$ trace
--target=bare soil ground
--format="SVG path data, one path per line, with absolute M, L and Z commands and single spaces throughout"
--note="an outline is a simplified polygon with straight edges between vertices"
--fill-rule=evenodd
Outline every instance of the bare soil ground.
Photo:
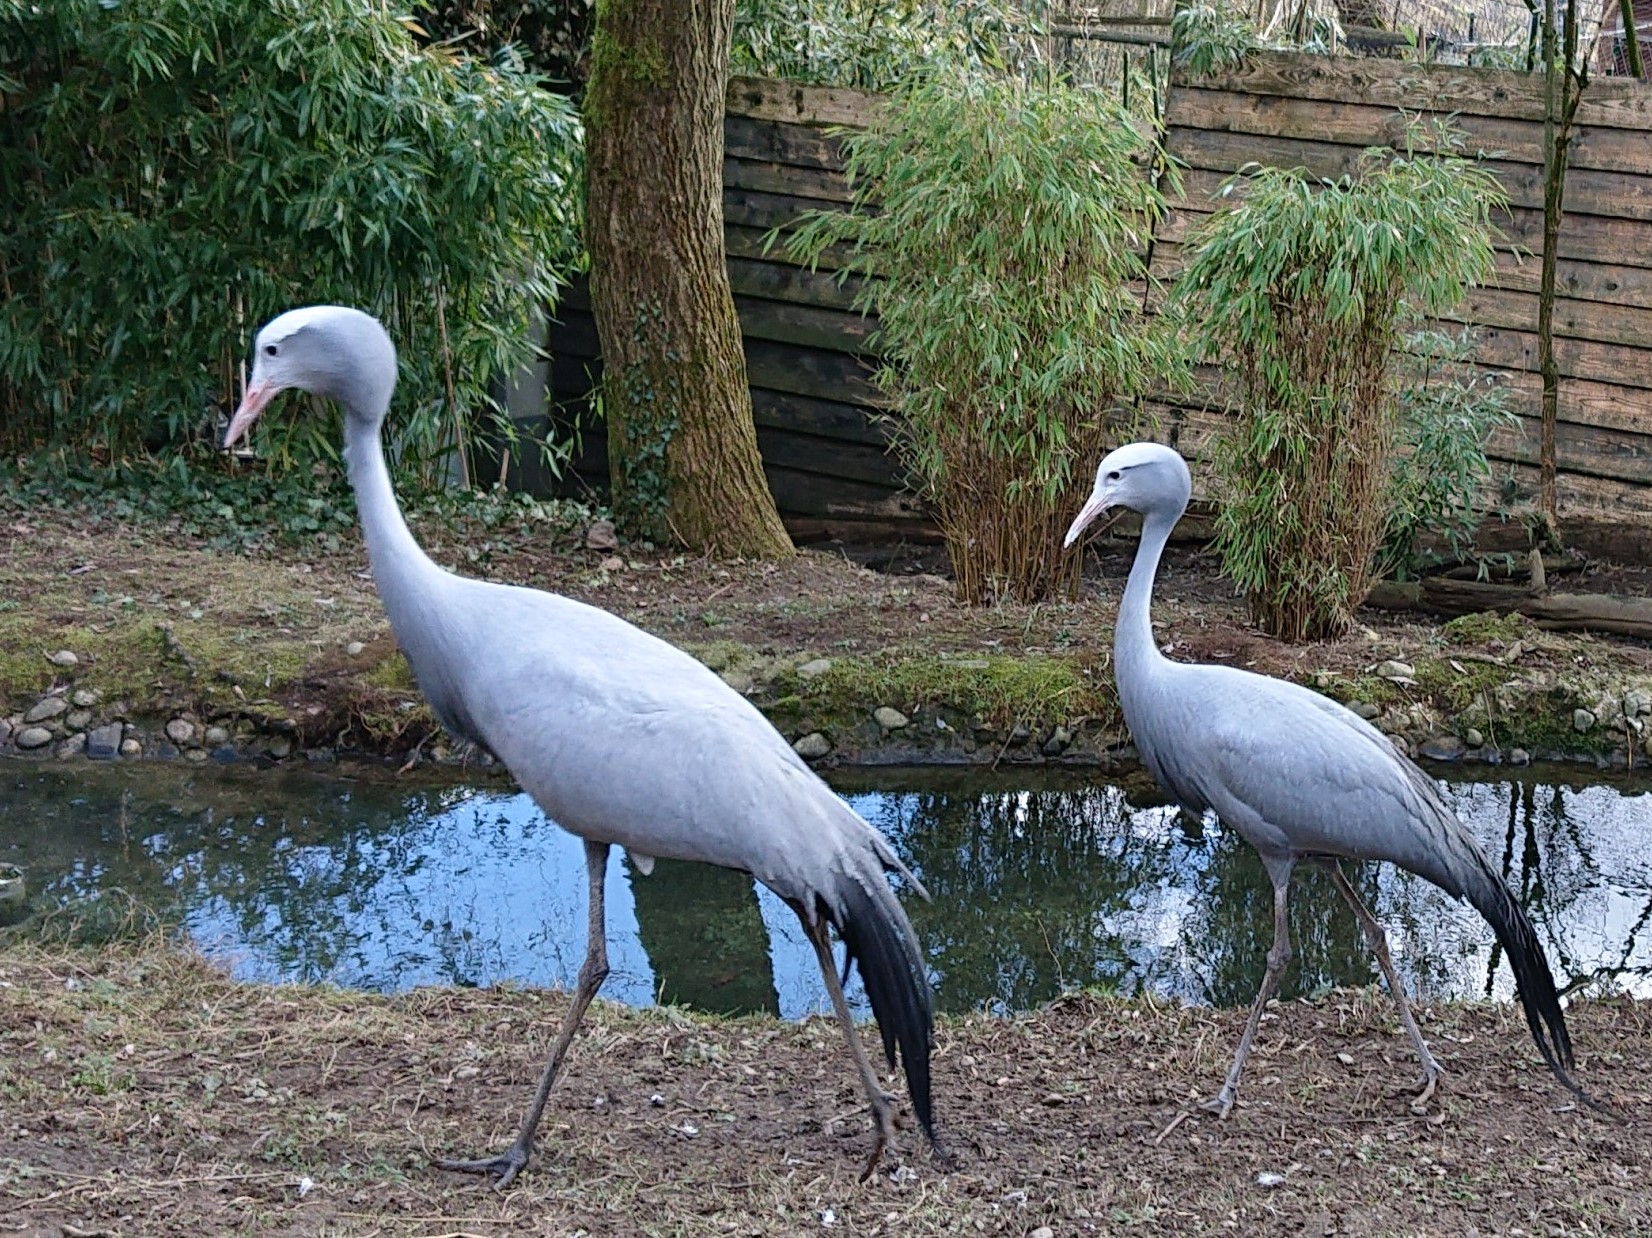
M 445 525 L 427 521 L 414 527 L 437 559 L 469 574 L 556 590 L 611 610 L 731 672 L 789 731 L 847 725 L 877 705 L 944 710 L 1000 725 L 1088 720 L 1118 730 L 1108 663 L 1112 619 L 1134 543 L 1108 540 L 1092 555 L 1086 590 L 1079 601 L 969 608 L 956 604 L 936 547 L 831 547 L 810 549 L 783 563 L 721 561 L 623 547 L 587 550 L 582 527 Z M 129 524 L 88 513 L 51 513 L 49 520 L 13 510 L 0 513 L 0 717 L 25 710 L 42 692 L 87 686 L 102 693 L 105 713 L 163 718 L 174 711 L 297 730 L 300 742 L 399 754 L 430 734 L 433 726 L 397 653 L 357 540 L 346 536 L 333 548 L 222 550 L 172 528 Z M 1313 683 L 1344 699 L 1359 697 L 1402 709 L 1419 702 L 1445 718 L 1499 676 L 1525 675 L 1539 698 L 1562 680 L 1573 685 L 1550 719 L 1564 733 L 1573 706 L 1652 675 L 1652 649 L 1630 640 L 1526 631 L 1510 659 L 1511 630 L 1451 631 L 1425 618 L 1370 611 L 1344 639 L 1289 647 L 1256 632 L 1211 555 L 1191 543 L 1172 546 L 1157 592 L 1155 616 L 1175 657 L 1222 661 Z M 1647 568 L 1597 565 L 1566 587 L 1641 593 L 1652 579 Z M 1370 677 L 1375 665 L 1389 657 L 1434 667 L 1402 692 Z M 822 655 L 836 663 L 832 675 L 804 683 L 790 671 Z M 64 671 L 45 656 L 62 648 L 78 654 L 77 666 Z
M 565 1000 L 558 992 L 423 990 L 390 999 L 326 989 L 238 985 L 194 956 L 154 943 L 95 952 L 19 945 L 0 958 L 0 1231 L 38 1238 L 88 1234 L 433 1235 L 576 1234 L 1006 1234 L 1621 1235 L 1652 1233 L 1652 1005 L 1615 1001 L 1578 1002 L 1570 1012 L 1583 1080 L 1626 1116 L 1618 1123 L 1577 1107 L 1550 1081 L 1513 1010 L 1474 1004 L 1425 1009 L 1423 1026 L 1448 1074 L 1441 1096 L 1418 1114 L 1401 1094 L 1416 1069 L 1385 997 L 1368 990 L 1279 1006 L 1265 1022 L 1237 1110 L 1223 1123 L 1193 1109 L 1220 1079 L 1243 1014 L 1075 995 L 1024 1017 L 943 1019 L 934 1053 L 938 1117 L 955 1163 L 943 1167 L 909 1126 L 872 1180 L 858 1183 L 869 1125 L 835 1024 L 708 1020 L 671 1010 L 595 1006 L 548 1110 L 531 1170 L 504 1193 L 430 1167 L 430 1158 L 496 1150 L 512 1136 Z

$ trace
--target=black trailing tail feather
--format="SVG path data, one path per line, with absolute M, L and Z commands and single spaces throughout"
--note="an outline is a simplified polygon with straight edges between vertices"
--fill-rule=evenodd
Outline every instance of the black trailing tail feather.
M 930 1068 L 933 1027 L 932 993 L 915 934 L 891 887 L 881 872 L 867 880 L 850 874 L 837 888 L 838 910 L 822 899 L 819 907 L 836 929 L 846 949 L 845 979 L 851 965 L 858 966 L 878 1026 L 889 1067 L 903 1067 L 915 1115 L 932 1146 L 938 1146 L 933 1121 Z
M 1464 892 L 1469 901 L 1490 924 L 1509 961 L 1527 1024 L 1543 1059 L 1558 1081 L 1578 1099 L 1603 1112 L 1612 1113 L 1586 1091 L 1568 1073 L 1575 1067 L 1574 1053 L 1553 975 L 1528 916 L 1503 883 L 1489 868 L 1480 869 L 1479 878 Z

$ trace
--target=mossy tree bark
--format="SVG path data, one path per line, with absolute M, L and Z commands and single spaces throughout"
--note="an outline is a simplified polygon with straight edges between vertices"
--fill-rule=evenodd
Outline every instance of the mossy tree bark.
M 740 331 L 728 282 L 722 211 L 723 114 L 734 0 L 599 0 L 585 108 L 587 131 L 587 236 L 591 257 L 591 299 L 605 365 L 604 400 L 616 512 L 642 535 L 679 541 L 696 550 L 774 558 L 793 552 L 763 474 L 756 441 Z

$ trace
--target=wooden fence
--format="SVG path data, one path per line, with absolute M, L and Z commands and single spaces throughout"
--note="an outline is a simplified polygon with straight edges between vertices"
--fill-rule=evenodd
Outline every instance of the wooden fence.
M 795 536 L 920 534 L 929 523 L 921 505 L 903 490 L 877 418 L 865 340 L 874 324 L 848 309 L 856 288 L 827 269 L 812 273 L 762 249 L 765 233 L 813 207 L 842 205 L 848 198 L 837 140 L 826 129 L 864 124 L 879 97 L 863 92 L 736 78 L 728 92 L 724 204 L 730 275 L 743 328 L 760 446 L 777 504 Z M 1184 167 L 1184 195 L 1157 230 L 1154 272 L 1172 278 L 1189 228 L 1218 205 L 1211 194 L 1246 163 L 1295 166 L 1330 177 L 1350 169 L 1362 149 L 1394 140 L 1404 125 L 1399 109 L 1450 115 L 1474 148 L 1485 151 L 1512 201 L 1495 286 L 1475 290 L 1460 316 L 1476 326 L 1476 361 L 1507 376 L 1523 428 L 1498 433 L 1490 449 L 1524 495 L 1535 491 L 1539 439 L 1536 316 L 1542 225 L 1542 79 L 1508 72 L 1265 52 L 1220 77 L 1174 84 L 1166 106 L 1167 146 Z M 1554 321 L 1560 373 L 1559 494 L 1567 531 L 1632 545 L 1652 513 L 1652 88 L 1630 80 L 1596 79 L 1580 106 L 1568 180 Z M 551 334 L 551 393 L 561 419 L 580 411 L 599 369 L 596 335 L 582 288 L 572 291 Z M 1167 432 L 1194 455 L 1222 415 L 1206 397 L 1165 406 Z M 587 423 L 579 473 L 594 480 L 607 475 L 601 428 Z

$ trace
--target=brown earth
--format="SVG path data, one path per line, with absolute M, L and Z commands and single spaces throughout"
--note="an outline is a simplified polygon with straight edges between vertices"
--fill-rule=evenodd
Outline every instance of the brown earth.
M 1399 1094 L 1416 1070 L 1387 1000 L 1368 990 L 1279 1006 L 1265 1022 L 1237 1110 L 1223 1123 L 1193 1108 L 1219 1081 L 1243 1014 L 1077 995 L 1025 1016 L 942 1019 L 934 1057 L 938 1119 L 955 1163 L 939 1164 L 909 1126 L 872 1180 L 858 1183 L 869 1123 L 835 1025 L 827 1021 L 724 1020 L 598 1003 L 547 1112 L 531 1169 L 505 1193 L 430 1167 L 430 1158 L 496 1150 L 510 1139 L 565 999 L 541 990 L 422 990 L 396 997 L 233 983 L 200 959 L 154 944 L 93 952 L 20 945 L 0 958 L 0 1231 L 36 1237 L 95 1234 L 332 1235 L 1009 1234 L 1652 1234 L 1652 1005 L 1607 999 L 1573 1003 L 1581 1078 L 1626 1116 L 1620 1123 L 1579 1108 L 1551 1082 L 1511 1009 L 1476 1003 L 1423 1009 L 1424 1029 L 1448 1074 L 1441 1095 L 1419 1114 Z
M 836 743 L 835 759 L 853 759 L 880 738 L 867 716 L 879 704 L 949 716 L 964 739 L 953 758 L 997 750 L 1014 725 L 1087 727 L 1092 751 L 1122 742 L 1108 665 L 1112 617 L 1134 545 L 1129 539 L 1107 539 L 1092 555 L 1089 579 L 1080 601 L 968 608 L 955 603 L 935 547 L 820 547 L 780 563 L 711 560 L 639 549 L 587 550 L 584 525 L 521 518 L 499 524 L 414 522 L 435 558 L 470 574 L 557 590 L 606 608 L 688 649 L 745 687 L 790 736 L 822 728 Z M 0 514 L 0 718 L 21 714 L 43 693 L 89 686 L 104 697 L 96 717 L 219 719 L 248 743 L 273 729 L 293 734 L 299 743 L 399 755 L 434 729 L 395 648 L 357 540 L 338 538 L 330 548 L 222 550 L 172 528 L 128 524 L 87 513 L 51 513 L 49 520 L 14 510 Z M 1604 728 L 1588 742 L 1570 733 L 1571 712 L 1652 676 L 1652 650 L 1641 642 L 1484 622 L 1446 627 L 1425 618 L 1370 611 L 1344 639 L 1288 647 L 1256 632 L 1210 554 L 1193 542 L 1172 545 L 1157 590 L 1155 618 L 1174 657 L 1228 662 L 1308 682 L 1344 700 L 1365 699 L 1402 713 L 1415 706 L 1448 733 L 1497 684 L 1515 678 L 1545 718 L 1488 718 L 1494 744 L 1597 754 L 1625 745 Z M 1567 588 L 1644 592 L 1652 569 L 1596 564 L 1566 581 Z M 1418 665 L 1417 683 L 1396 685 L 1371 676 L 1378 663 L 1392 657 Z M 834 660 L 831 674 L 805 680 L 795 668 L 820 656 Z M 56 668 L 46 656 L 62 648 L 78 654 L 77 666 Z

